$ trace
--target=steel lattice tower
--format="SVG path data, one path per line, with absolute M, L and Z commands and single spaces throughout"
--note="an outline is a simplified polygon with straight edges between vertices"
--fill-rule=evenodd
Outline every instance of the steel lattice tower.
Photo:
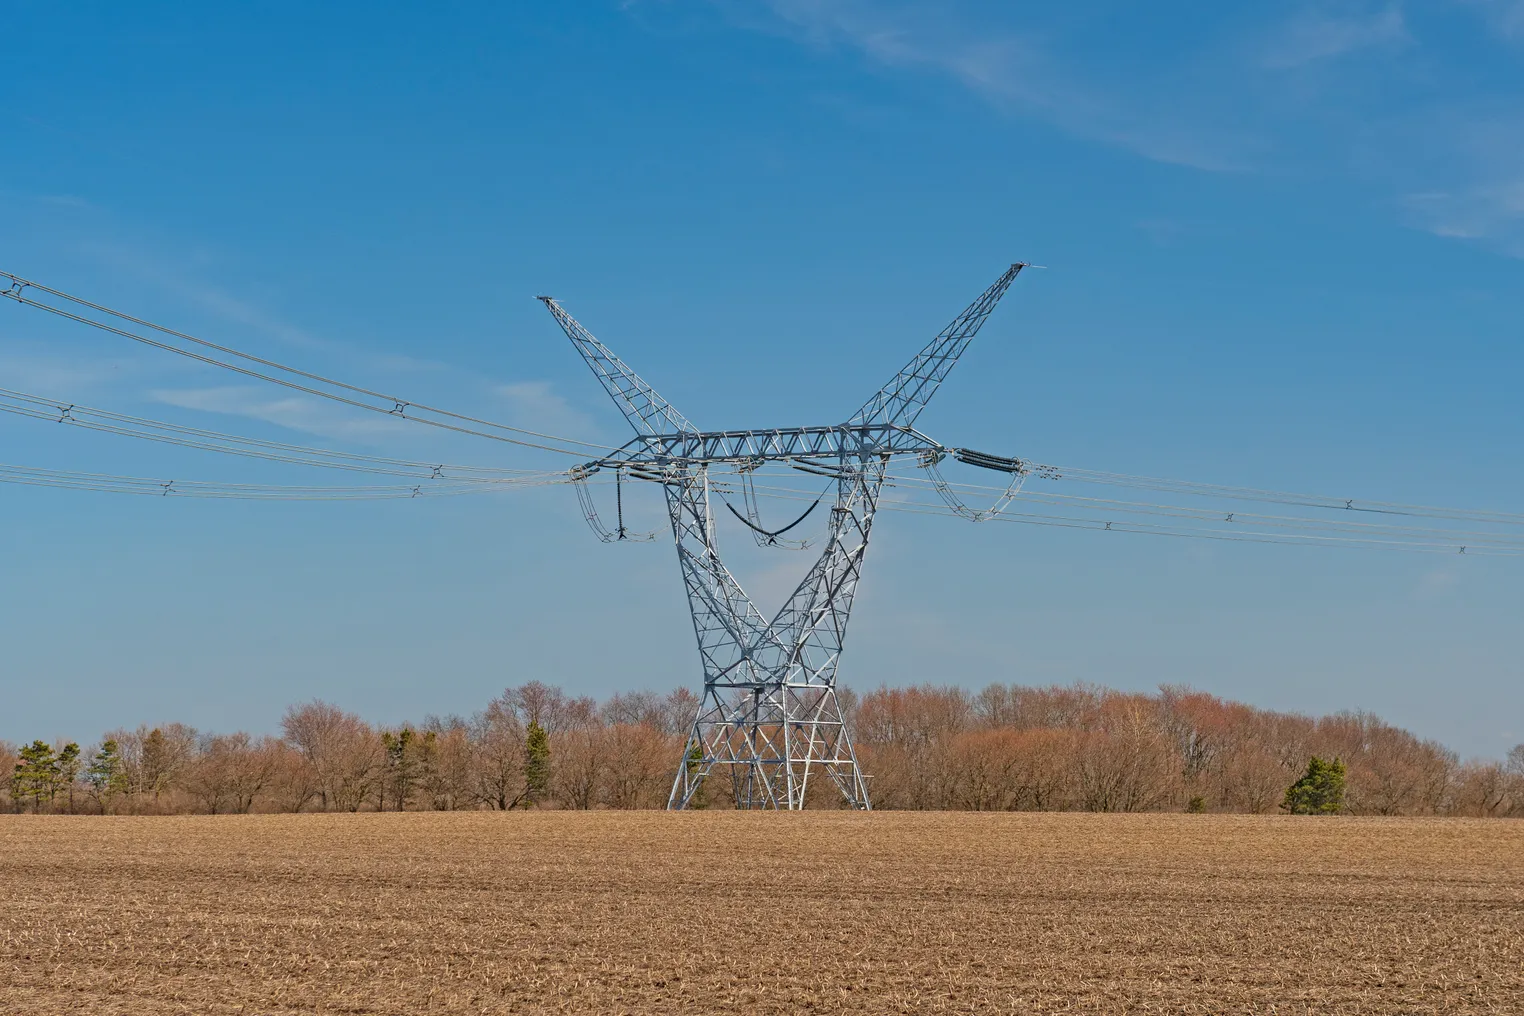
M 817 771 L 834 784 L 852 808 L 869 809 L 870 799 L 834 683 L 887 464 L 894 456 L 913 455 L 931 465 L 948 453 L 973 464 L 1019 474 L 1025 471 L 1020 461 L 944 447 L 914 429 L 915 420 L 1026 263 L 1014 264 L 846 422 L 835 426 L 712 432 L 700 431 L 550 297 L 540 297 L 638 434 L 611 455 L 582 466 L 580 478 L 603 469 L 662 484 L 703 665 L 704 694 L 676 772 L 668 808 L 686 808 L 705 779 L 719 766 L 730 770 L 736 807 L 800 809 Z M 711 465 L 753 470 L 765 462 L 785 462 L 832 478 L 836 488 L 823 551 L 775 617 L 764 617 L 719 558 L 711 500 Z

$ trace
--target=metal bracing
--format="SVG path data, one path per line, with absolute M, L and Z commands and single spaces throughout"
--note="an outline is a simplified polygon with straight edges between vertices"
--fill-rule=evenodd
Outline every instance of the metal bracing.
M 1012 266 L 972 304 L 940 333 L 908 364 L 849 419 L 850 424 L 888 423 L 911 426 L 1006 291 L 1026 264 L 1019 263 Z
M 944 447 L 912 428 L 914 421 L 1023 266 L 1013 265 L 848 422 L 835 426 L 701 432 L 549 297 L 541 298 L 639 435 L 611 454 L 578 469 L 579 478 L 604 468 L 663 485 L 703 669 L 704 694 L 677 768 L 668 808 L 686 808 L 716 768 L 728 769 L 736 807 L 802 809 L 812 781 L 832 784 L 852 808 L 868 809 L 871 803 L 835 684 L 850 615 L 887 466 L 896 455 L 979 454 Z M 750 469 L 767 462 L 784 462 L 835 481 L 824 547 L 803 579 L 774 616 L 765 618 L 721 560 L 716 540 L 710 471 L 716 464 Z M 1016 471 L 1025 468 L 1018 460 L 1001 459 Z
M 888 456 L 876 456 L 859 462 L 843 462 L 825 548 L 803 580 L 770 621 L 761 614 L 720 560 L 715 545 L 707 467 L 699 466 L 665 487 L 705 676 L 705 698 L 688 739 L 668 804 L 684 808 L 715 765 L 729 766 L 736 806 L 802 808 L 811 777 L 818 772 L 834 783 L 853 807 L 868 808 L 869 799 L 835 690 L 836 672 Z
M 594 372 L 608 393 L 638 432 L 658 434 L 670 431 L 697 432 L 696 428 L 615 355 L 566 313 L 552 297 L 540 296 L 542 300 Z
M 611 454 L 588 465 L 600 467 L 628 463 L 663 465 L 676 462 L 759 464 L 766 461 L 825 460 L 825 465 L 845 455 L 924 452 L 941 448 L 934 441 L 910 427 L 887 424 L 859 425 L 841 424 L 832 426 L 648 435 L 635 438 Z

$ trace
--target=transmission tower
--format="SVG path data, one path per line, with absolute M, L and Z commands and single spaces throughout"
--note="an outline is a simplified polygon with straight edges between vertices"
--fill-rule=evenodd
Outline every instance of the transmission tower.
M 580 479 L 604 469 L 663 486 L 703 668 L 704 693 L 677 769 L 667 807 L 683 809 L 715 769 L 728 768 L 737 808 L 802 809 L 812 779 L 829 778 L 852 808 L 870 809 L 868 786 L 856 756 L 835 684 L 848 622 L 886 470 L 895 456 L 915 456 L 927 467 L 949 454 L 964 462 L 1023 476 L 1027 467 L 1018 460 L 942 446 L 913 428 L 916 419 L 1026 263 L 1013 265 L 846 422 L 833 426 L 702 432 L 551 298 L 540 297 L 638 435 L 612 454 L 585 464 L 577 473 Z M 775 461 L 831 478 L 835 491 L 823 551 L 776 615 L 765 618 L 721 560 L 716 541 L 710 470 L 719 465 L 746 471 Z M 616 536 L 596 525 L 608 539 L 624 537 L 622 517 Z

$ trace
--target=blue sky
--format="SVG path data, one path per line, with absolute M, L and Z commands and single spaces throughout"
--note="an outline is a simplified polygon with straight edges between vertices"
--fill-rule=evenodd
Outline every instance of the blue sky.
M 562 5 L 31 6 L 8 12 L 0 68 L 9 121 L 0 149 L 0 269 L 348 381 L 566 436 L 618 444 L 628 431 L 534 296 L 550 292 L 701 427 L 840 421 L 1014 259 L 1034 260 L 920 423 L 940 441 L 1094 469 L 1466 507 L 1520 510 L 1520 285 L 1524 259 L 1524 5 L 1515 1 L 1191 5 L 669 1 Z M 209 729 L 273 730 L 286 703 L 319 695 L 380 722 L 477 708 L 505 685 L 538 677 L 586 693 L 694 683 L 698 670 L 671 547 L 594 542 L 564 487 L 471 498 L 340 504 L 156 499 L 1 486 L 0 738 L 95 737 L 107 726 L 178 719 Z M 879 524 L 841 678 L 845 684 L 1082 680 L 1139 690 L 1174 681 L 1272 708 L 1370 709 L 1470 755 L 1496 755 L 1524 738 L 1519 636 L 1524 567 L 1514 559 L 1209 543 L 885 515 Z M 0 305 L 0 386 L 218 430 L 409 457 L 552 469 L 565 463 L 531 451 L 454 440 L 265 389 L 8 304 Z M 346 482 L 324 475 L 0 417 L 0 463 L 132 475 L 269 483 Z M 803 561 L 749 556 L 764 594 Z

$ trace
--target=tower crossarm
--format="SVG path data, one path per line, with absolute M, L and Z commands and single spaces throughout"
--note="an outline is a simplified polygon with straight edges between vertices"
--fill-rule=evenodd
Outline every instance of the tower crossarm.
M 698 429 L 641 378 L 616 355 L 575 320 L 552 297 L 540 296 L 562 329 L 581 354 L 610 396 L 638 433 L 655 435 L 674 430 L 687 433 L 696 433 Z
M 849 423 L 867 425 L 884 423 L 911 426 L 924 408 L 1022 269 L 1028 267 L 1025 262 L 1013 265 L 938 335 L 911 361 L 853 415 Z
M 932 439 L 910 427 L 886 424 L 844 424 L 831 426 L 642 435 L 625 444 L 611 455 L 587 464 L 587 468 L 654 468 L 715 463 L 814 462 L 823 467 L 846 460 L 948 451 Z

